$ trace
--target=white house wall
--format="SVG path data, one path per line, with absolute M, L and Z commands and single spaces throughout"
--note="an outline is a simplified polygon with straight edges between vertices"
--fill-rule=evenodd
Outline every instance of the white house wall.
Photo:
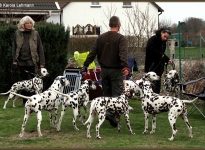
M 45 21 L 50 22 L 51 22 L 55 24 L 58 23 L 60 24 L 61 20 L 60 19 L 60 13 L 58 14 L 51 14 L 49 18 Z
M 70 27 L 71 31 L 70 33 L 72 36 L 72 27 L 77 25 L 78 24 L 82 26 L 84 26 L 88 24 L 95 25 L 100 27 L 101 33 L 103 33 L 109 30 L 109 25 L 108 27 L 110 14 L 110 9 L 116 10 L 115 12 L 111 13 L 111 15 L 115 15 L 119 17 L 121 22 L 121 28 L 120 33 L 126 35 L 125 31 L 128 27 L 129 22 L 128 19 L 125 14 L 125 10 L 128 9 L 133 9 L 131 8 L 123 8 L 123 2 L 101 2 L 98 4 L 102 7 L 91 7 L 91 2 L 71 2 L 63 8 L 62 21 L 65 26 L 66 27 Z M 149 10 L 150 16 L 152 16 L 156 19 L 156 23 L 158 23 L 158 9 L 153 5 L 149 2 L 133 2 L 131 3 L 133 7 L 137 4 L 140 9 L 140 10 L 145 11 L 149 3 Z M 156 24 L 157 28 L 158 24 Z

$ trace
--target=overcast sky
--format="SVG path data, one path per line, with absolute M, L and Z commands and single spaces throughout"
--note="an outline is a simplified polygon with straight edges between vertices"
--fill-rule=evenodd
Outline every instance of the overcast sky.
M 204 20 L 205 22 L 205 2 L 156 2 L 156 4 L 160 6 L 164 11 L 160 16 L 159 18 L 164 20 L 170 20 L 172 24 L 174 23 L 178 24 L 178 21 L 182 22 L 185 19 L 191 17 L 199 18 Z

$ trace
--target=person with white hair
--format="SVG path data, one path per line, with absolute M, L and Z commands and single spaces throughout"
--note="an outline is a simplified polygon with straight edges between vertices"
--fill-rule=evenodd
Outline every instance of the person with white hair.
M 26 80 L 30 79 L 34 77 L 33 75 L 37 72 L 38 68 L 44 68 L 45 66 L 45 58 L 42 44 L 40 36 L 38 32 L 34 28 L 35 21 L 29 16 L 24 16 L 19 22 L 17 26 L 18 28 L 14 35 L 14 37 L 12 47 L 13 66 L 18 68 L 20 72 L 20 76 L 21 80 Z M 22 91 L 22 95 L 29 96 L 29 93 L 26 91 Z M 24 106 L 26 102 L 26 99 L 23 99 L 23 104 L 20 106 Z

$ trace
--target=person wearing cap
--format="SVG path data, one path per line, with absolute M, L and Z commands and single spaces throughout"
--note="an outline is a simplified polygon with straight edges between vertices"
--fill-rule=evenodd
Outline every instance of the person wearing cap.
M 29 16 L 24 16 L 19 22 L 17 26 L 18 28 L 15 33 L 14 36 L 12 47 L 13 66 L 16 68 L 18 67 L 20 72 L 20 76 L 21 80 L 27 80 L 32 78 L 35 76 L 33 75 L 37 73 L 38 68 L 44 68 L 45 64 L 45 58 L 40 36 L 38 32 L 34 29 L 34 20 Z M 28 91 L 22 91 L 22 95 L 28 96 L 30 95 Z M 21 106 L 24 106 L 27 100 L 23 98 L 23 102 Z M 25 70 L 27 71 L 29 72 L 25 72 Z
M 119 18 L 116 16 L 112 16 L 109 21 L 109 23 L 110 31 L 104 33 L 98 36 L 98 37 L 94 43 L 91 50 L 88 55 L 84 63 L 84 65 L 82 69 L 82 73 L 83 75 L 86 71 L 87 72 L 88 65 L 93 62 L 96 56 L 97 56 L 97 60 L 101 68 L 102 87 L 103 91 L 103 96 L 110 97 L 114 97 L 119 96 L 121 95 L 123 91 L 124 85 L 123 81 L 126 76 L 129 75 L 130 71 L 128 64 L 127 49 L 127 42 L 125 38 L 122 34 L 118 33 L 120 29 L 121 26 Z M 117 122 L 114 115 L 107 111 L 106 115 L 106 119 L 109 120 L 111 125 L 115 127 L 117 127 Z
M 145 67 L 144 69 L 145 73 L 151 71 L 155 72 L 159 77 L 160 75 L 160 80 L 156 81 L 154 81 L 155 86 L 153 90 L 154 92 L 159 94 L 160 93 L 161 85 L 161 77 L 164 71 L 164 67 L 165 63 L 170 64 L 172 64 L 172 62 L 169 58 L 165 53 L 166 47 L 166 43 L 168 39 L 171 34 L 171 32 L 169 28 L 162 28 L 158 30 L 157 30 L 153 36 L 148 40 L 146 48 L 145 63 Z

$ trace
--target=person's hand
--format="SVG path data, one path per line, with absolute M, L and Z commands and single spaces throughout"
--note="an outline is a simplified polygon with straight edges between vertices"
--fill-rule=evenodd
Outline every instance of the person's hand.
M 81 74 L 84 75 L 87 73 L 87 68 L 88 67 L 84 66 L 83 67 L 81 70 Z
M 18 64 L 17 62 L 13 62 L 12 66 L 14 67 L 12 68 L 17 68 Z
M 172 60 L 170 60 L 169 59 L 168 64 L 172 64 Z
M 45 66 L 44 65 L 40 65 L 40 68 L 44 68 Z
M 128 68 L 123 68 L 122 71 L 123 75 L 125 76 L 129 75 L 130 71 L 130 69 Z

